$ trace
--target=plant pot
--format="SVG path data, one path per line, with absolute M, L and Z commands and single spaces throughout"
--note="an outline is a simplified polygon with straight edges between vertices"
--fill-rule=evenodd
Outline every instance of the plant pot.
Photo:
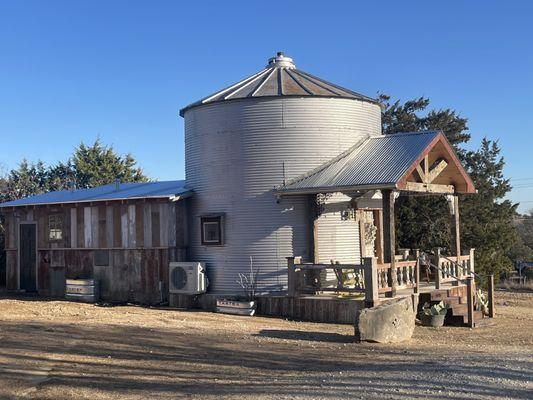
M 244 301 L 234 300 L 218 299 L 216 302 L 216 311 L 221 313 L 236 315 L 251 316 L 255 315 L 256 305 L 255 301 Z
M 427 315 L 423 314 L 420 318 L 421 321 L 424 326 L 430 326 L 435 328 L 442 327 L 444 324 L 445 315 Z

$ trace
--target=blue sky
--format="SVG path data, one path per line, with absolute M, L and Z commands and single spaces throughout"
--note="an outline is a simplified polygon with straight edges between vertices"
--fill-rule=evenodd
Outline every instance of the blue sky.
M 513 200 L 522 202 L 522 212 L 533 206 L 533 1 L 457 1 L 439 2 L 417 1 L 344 2 L 210 1 L 183 2 L 173 1 L 4 1 L 0 1 L 0 134 L 3 152 L 0 161 L 4 169 L 14 168 L 23 157 L 32 160 L 41 159 L 50 164 L 66 159 L 80 141 L 92 142 L 97 136 L 121 152 L 131 152 L 150 176 L 162 180 L 184 177 L 183 122 L 178 115 L 179 108 L 261 69 L 278 49 L 294 58 L 299 68 L 370 96 L 383 92 L 404 100 L 423 95 L 430 98 L 434 108 L 452 107 L 469 119 L 472 140 L 468 147 L 476 148 L 483 136 L 499 140 L 506 162 L 506 174 L 517 188 L 510 194 Z

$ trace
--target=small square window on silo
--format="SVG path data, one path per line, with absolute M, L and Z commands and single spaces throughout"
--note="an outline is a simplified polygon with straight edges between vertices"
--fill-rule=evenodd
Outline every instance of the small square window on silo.
M 201 237 L 202 245 L 222 245 L 222 221 L 223 219 L 221 215 L 201 217 Z

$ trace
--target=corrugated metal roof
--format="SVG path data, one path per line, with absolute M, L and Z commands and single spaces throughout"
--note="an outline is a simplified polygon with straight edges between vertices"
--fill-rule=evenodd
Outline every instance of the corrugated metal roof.
M 433 140 L 441 133 L 437 131 L 402 133 L 390 135 L 383 135 L 370 137 L 357 144 L 349 150 L 307 174 L 288 183 L 284 187 L 280 188 L 280 192 L 303 192 L 321 189 L 329 190 L 347 188 L 354 189 L 395 187 L 396 184 Z
M 238 99 L 262 97 L 289 96 L 307 97 L 311 96 L 355 99 L 377 103 L 374 99 L 341 87 L 326 81 L 303 71 L 296 69 L 292 59 L 279 52 L 276 57 L 270 58 L 267 66 L 262 70 L 230 86 L 187 106 L 179 111 L 182 117 L 187 109 L 201 105 L 216 102 Z
M 86 202 L 92 202 L 127 199 L 150 198 L 169 198 L 188 195 L 192 192 L 185 187 L 185 180 L 178 180 L 174 181 L 149 182 L 141 183 L 121 183 L 117 191 L 115 183 L 88 189 L 67 190 L 50 192 L 0 204 L 0 207 L 6 207 L 36 205 Z

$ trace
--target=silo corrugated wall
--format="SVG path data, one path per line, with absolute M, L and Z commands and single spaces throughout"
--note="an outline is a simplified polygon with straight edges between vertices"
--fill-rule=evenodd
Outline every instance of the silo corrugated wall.
M 190 250 L 192 259 L 206 262 L 211 283 L 210 291 L 217 293 L 234 293 L 240 291 L 237 283 L 238 273 L 248 271 L 251 256 L 260 273 L 259 289 L 263 291 L 282 290 L 286 285 L 286 256 L 305 255 L 308 249 L 308 207 L 306 198 L 297 196 L 283 198 L 277 202 L 272 190 L 287 180 L 305 173 L 327 161 L 350 147 L 362 137 L 379 134 L 381 127 L 379 106 L 370 102 L 348 99 L 309 97 L 305 98 L 287 97 L 275 97 L 216 102 L 192 108 L 185 112 L 186 183 L 196 193 L 190 200 Z M 225 213 L 224 245 L 219 247 L 200 245 L 200 216 L 211 213 Z M 338 232 L 335 248 L 349 259 L 357 256 L 357 229 L 354 224 L 354 237 L 344 241 L 341 237 L 351 230 L 347 223 L 341 228 L 330 228 Z M 327 222 L 319 232 L 327 235 Z M 343 242 L 350 250 L 343 251 Z

